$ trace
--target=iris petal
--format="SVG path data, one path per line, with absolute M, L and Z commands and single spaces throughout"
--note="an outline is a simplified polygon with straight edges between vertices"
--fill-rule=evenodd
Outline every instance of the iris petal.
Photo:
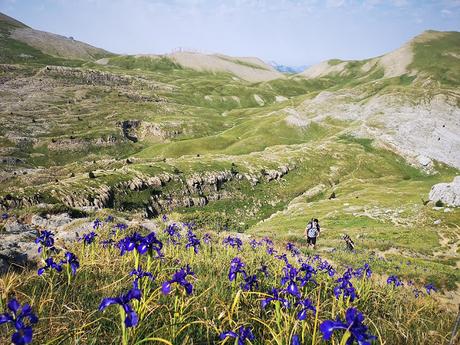
M 219 337 L 220 337 L 221 340 L 226 339 L 224 338 L 230 337 L 237 338 L 238 336 L 238 334 L 232 331 L 228 331 L 221 333 Z
M 102 311 L 109 306 L 113 304 L 118 304 L 119 302 L 120 301 L 116 298 L 104 298 L 101 303 L 99 307 L 99 310 Z
M 292 338 L 291 343 L 291 345 L 301 345 L 300 340 L 298 335 L 294 335 Z
M 328 341 L 331 337 L 334 330 L 337 329 L 347 329 L 346 325 L 339 321 L 338 321 L 327 320 L 320 324 L 320 331 L 322 332 L 324 340 Z
M 16 314 L 20 306 L 19 302 L 14 298 L 8 302 L 8 307 L 12 312 Z
M 167 282 L 163 283 L 162 288 L 162 293 L 166 295 L 170 293 L 171 289 L 171 284 L 168 280 Z
M 125 323 L 126 327 L 133 327 L 137 325 L 138 323 L 138 317 L 136 313 L 136 312 L 133 311 L 126 314 Z
M 9 314 L 5 313 L 4 314 L 0 314 L 0 325 L 4 323 L 12 322 L 13 320 L 12 318 Z

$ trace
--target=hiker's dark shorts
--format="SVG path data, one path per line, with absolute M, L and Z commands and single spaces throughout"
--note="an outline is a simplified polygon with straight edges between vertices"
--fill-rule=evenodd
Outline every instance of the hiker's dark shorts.
M 316 245 L 316 237 L 307 237 L 307 244 L 311 244 Z

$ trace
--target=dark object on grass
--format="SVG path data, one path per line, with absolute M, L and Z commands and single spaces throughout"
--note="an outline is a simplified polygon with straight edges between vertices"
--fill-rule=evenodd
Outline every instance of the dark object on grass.
M 453 328 L 451 338 L 449 344 L 450 345 L 454 345 L 457 338 L 457 333 L 460 326 L 460 306 L 459 304 L 459 309 L 457 315 L 456 321 Z
M 93 179 L 96 178 L 96 174 L 95 176 L 94 172 L 90 171 L 88 174 L 89 178 Z
M 336 197 L 336 196 L 335 192 L 332 192 L 332 193 L 329 198 L 329 200 L 337 198 Z
M 345 242 L 348 250 L 353 251 L 354 249 L 354 243 L 352 239 L 351 239 L 349 235 L 348 236 L 347 234 L 343 236 L 343 239 Z
M 444 207 L 444 203 L 440 200 L 437 200 L 435 204 L 436 207 Z

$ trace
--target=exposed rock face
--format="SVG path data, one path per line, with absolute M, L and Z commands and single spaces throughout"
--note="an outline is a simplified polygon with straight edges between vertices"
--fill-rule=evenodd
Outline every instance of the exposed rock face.
M 42 75 L 65 79 L 73 82 L 91 85 L 118 86 L 126 86 L 135 84 L 144 86 L 150 89 L 157 89 L 161 87 L 164 88 L 163 84 L 158 83 L 141 78 L 127 75 L 123 75 L 106 72 L 102 72 L 97 70 L 74 68 L 70 67 L 48 65 L 41 70 L 38 75 Z
M 454 182 L 448 183 L 440 183 L 433 186 L 429 194 L 429 199 L 434 202 L 439 201 L 448 206 L 456 207 L 460 207 L 460 176 L 456 176 L 453 181 Z
M 9 219 L 4 226 L 6 233 L 1 235 L 0 248 L 0 274 L 7 272 L 10 267 L 14 268 L 23 267 L 29 263 L 31 255 L 33 256 L 32 240 L 35 236 L 35 229 L 29 225 L 19 222 L 15 219 Z
M 169 139 L 180 135 L 182 131 L 179 126 L 174 126 L 177 128 L 164 129 L 159 124 L 137 120 L 125 120 L 118 123 L 122 131 L 124 137 L 129 140 L 135 142 L 142 140 L 148 137 L 154 137 L 163 140 Z
M 108 135 L 108 136 L 95 139 L 71 138 L 53 139 L 52 142 L 47 145 L 49 150 L 58 151 L 77 150 L 81 150 L 89 146 L 105 147 L 112 146 L 117 144 L 119 140 L 113 135 Z
M 34 215 L 27 221 L 20 221 L 16 219 L 9 219 L 4 225 L 5 233 L 0 233 L 0 275 L 12 269 L 19 269 L 26 266 L 35 266 L 40 256 L 37 246 L 34 242 L 38 230 L 46 229 L 55 233 L 55 244 L 59 250 L 61 244 L 68 241 L 75 241 L 77 238 L 76 229 L 68 225 L 75 221 L 67 212 L 62 214 L 52 215 L 45 217 Z M 79 225 L 80 234 L 91 228 L 92 222 L 88 220 L 84 222 Z
M 73 221 L 69 214 L 65 213 L 62 214 L 56 215 L 51 215 L 47 217 L 42 217 L 38 215 L 36 215 L 32 216 L 31 221 L 30 221 L 32 225 L 42 228 L 46 229 L 47 228 L 56 228 L 61 227 Z
M 185 178 L 180 174 L 161 173 L 155 176 L 148 176 L 140 174 L 126 181 L 122 181 L 109 185 L 103 184 L 96 187 L 89 185 L 66 189 L 54 189 L 50 191 L 53 198 L 61 201 L 64 205 L 85 210 L 117 207 L 119 209 L 124 210 L 126 206 L 123 202 L 124 195 L 149 190 L 148 196 L 138 204 L 129 205 L 129 209 L 143 209 L 148 217 L 155 217 L 166 211 L 171 211 L 176 208 L 197 206 L 202 207 L 213 201 L 230 198 L 234 195 L 229 191 L 223 188 L 224 184 L 234 181 L 241 184 L 245 180 L 253 187 L 262 182 L 278 181 L 294 168 L 284 164 L 276 169 L 265 170 L 242 174 L 233 169 L 229 170 L 191 174 Z M 44 197 L 40 194 L 25 197 L 9 194 L 0 199 L 0 209 L 7 209 L 36 205 L 45 201 Z M 43 227 L 55 227 L 63 225 L 71 221 L 70 215 L 58 217 L 50 216 L 46 218 L 36 216 L 32 218 L 31 223 L 36 226 Z M 7 231 L 17 231 L 13 228 L 8 228 Z M 121 204 L 116 202 L 121 199 Z
M 131 141 L 136 142 L 138 141 L 136 130 L 140 125 L 140 121 L 138 120 L 126 120 L 119 123 L 119 125 L 123 133 L 124 137 Z
M 9 194 L 4 195 L 6 196 L 0 197 L 0 209 L 7 209 L 25 207 L 30 207 L 30 206 L 39 204 L 42 201 L 40 195 L 36 194 L 32 196 L 14 196 L 10 194 Z

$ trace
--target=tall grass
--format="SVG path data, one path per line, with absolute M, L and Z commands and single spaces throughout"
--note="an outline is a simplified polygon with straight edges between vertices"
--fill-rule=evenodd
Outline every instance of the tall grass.
M 285 294 L 292 306 L 288 310 L 275 303 L 261 309 L 261 301 L 270 296 L 270 288 L 279 287 L 285 262 L 276 256 L 284 252 L 284 246 L 276 245 L 277 255 L 268 255 L 265 244 L 254 249 L 245 240 L 241 250 L 222 244 L 222 235 L 212 234 L 211 244 L 205 244 L 203 240 L 197 254 L 185 247 L 186 239 L 174 245 L 159 228 L 157 235 L 163 243 L 164 258 L 154 259 L 129 253 L 122 256 L 116 246 L 102 247 L 102 241 L 110 237 L 116 242 L 133 231 L 147 233 L 146 229 L 129 229 L 110 236 L 114 223 L 109 223 L 97 230 L 99 240 L 86 247 L 80 242 L 68 245 L 67 249 L 78 255 L 81 266 L 68 286 L 66 274 L 49 271 L 40 278 L 34 270 L 18 273 L 10 272 L 0 278 L 0 311 L 4 309 L 8 300 L 14 296 L 23 303 L 29 302 L 40 318 L 34 332 L 34 344 L 122 344 L 122 330 L 117 308 L 109 307 L 103 312 L 97 311 L 102 298 L 118 296 L 132 288 L 133 278 L 129 274 L 138 262 L 141 267 L 151 272 L 155 278 L 153 282 L 144 278 L 140 284 L 143 296 L 140 302 L 132 303 L 140 319 L 138 326 L 126 330 L 126 344 L 203 344 L 230 343 L 234 340 L 219 340 L 219 334 L 225 331 L 236 331 L 240 326 L 251 327 L 255 336 L 254 344 L 290 344 L 293 335 L 299 335 L 302 344 L 324 344 L 318 326 L 326 319 L 344 318 L 346 309 L 352 305 L 363 312 L 371 333 L 376 336 L 375 344 L 442 344 L 447 342 L 454 315 L 442 309 L 432 296 L 413 297 L 412 288 L 395 288 L 386 284 L 378 277 L 351 279 L 359 297 L 354 301 L 335 297 L 333 291 L 342 273 L 339 268 L 334 277 L 317 267 L 325 267 L 324 259 L 302 253 L 297 257 L 287 254 L 288 262 L 297 267 L 299 259 L 310 264 L 318 270 L 313 277 L 316 283 L 310 282 L 300 289 L 302 298 L 310 298 L 317 312 L 309 312 L 305 321 L 297 320 L 299 310 L 295 297 Z M 170 295 L 161 293 L 161 283 L 171 279 L 173 272 L 189 264 L 196 276 L 192 279 L 187 278 L 194 286 L 193 294 L 187 295 L 181 286 L 174 284 Z M 230 262 L 236 256 L 244 262 L 247 275 L 257 275 L 258 287 L 249 291 L 243 291 L 241 275 L 231 283 L 228 277 Z M 12 328 L 1 326 L 0 331 L 0 343 L 8 344 Z M 331 344 L 339 344 L 343 335 L 338 332 L 332 340 Z M 268 277 L 259 270 L 262 264 L 267 265 Z M 195 229 L 197 236 L 201 239 L 204 234 Z

